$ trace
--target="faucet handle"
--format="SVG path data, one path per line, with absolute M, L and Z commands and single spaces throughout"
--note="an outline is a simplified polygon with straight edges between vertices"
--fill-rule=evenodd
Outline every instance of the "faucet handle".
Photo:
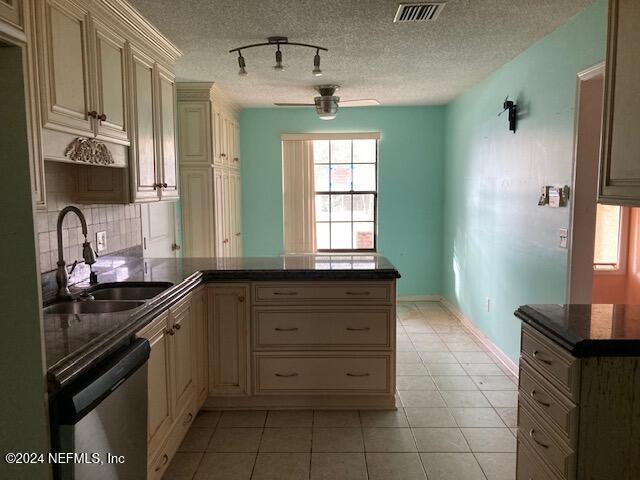
M 68 271 L 68 275 L 71 275 L 75 269 L 78 263 L 78 262 L 76 259 L 73 264 L 71 266 L 70 270 Z

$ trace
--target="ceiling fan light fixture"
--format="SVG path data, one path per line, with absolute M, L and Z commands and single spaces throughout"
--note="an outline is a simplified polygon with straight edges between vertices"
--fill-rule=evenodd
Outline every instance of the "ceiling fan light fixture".
M 276 57 L 276 62 L 274 66 L 273 65 L 273 69 L 279 71 L 283 71 L 285 68 L 282 62 L 282 53 L 280 49 L 280 46 L 278 44 L 278 48 L 275 55 Z
M 238 62 L 239 68 L 239 72 L 237 73 L 241 76 L 247 76 L 247 72 L 245 68 L 246 66 L 245 60 L 241 53 L 239 52 Z
M 319 54 L 319 50 L 317 50 L 315 55 L 314 58 L 314 68 L 311 73 L 315 76 L 322 76 L 323 72 L 320 68 L 320 63 L 321 59 Z
M 335 96 L 319 96 L 314 99 L 317 114 L 320 119 L 325 120 L 331 120 L 335 118 L 338 110 L 339 97 Z

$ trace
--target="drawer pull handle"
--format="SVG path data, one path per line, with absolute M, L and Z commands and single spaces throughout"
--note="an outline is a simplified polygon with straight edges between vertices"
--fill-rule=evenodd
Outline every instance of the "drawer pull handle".
M 369 331 L 370 329 L 370 327 L 363 327 L 359 328 L 347 327 L 346 330 L 349 331 Z
M 349 372 L 345 375 L 352 377 L 367 377 L 371 375 L 368 373 L 351 373 Z
M 293 377 L 297 377 L 298 375 L 298 373 L 283 374 L 279 373 L 275 373 L 275 376 L 279 377 L 288 378 Z
M 346 295 L 359 296 L 363 296 L 370 295 L 370 292 L 368 291 L 356 292 L 350 291 L 346 291 Z
M 547 445 L 543 443 L 536 439 L 535 434 L 536 433 L 534 429 L 532 429 L 529 431 L 529 435 L 533 440 L 536 444 L 544 448 L 549 448 L 549 445 Z
M 552 406 L 548 403 L 542 401 L 535 397 L 537 396 L 535 396 L 537 393 L 535 389 L 530 392 L 530 394 L 531 398 L 537 402 L 545 407 L 549 407 Z
M 189 424 L 192 420 L 193 418 L 193 414 L 191 413 L 189 413 L 187 417 L 183 423 L 183 426 L 185 426 Z
M 288 296 L 293 296 L 298 294 L 298 292 L 294 291 L 281 292 L 277 291 L 272 293 L 275 295 Z
M 282 328 L 277 327 L 276 326 L 275 331 L 283 332 L 296 331 L 300 330 L 296 327 L 288 328 Z
M 162 457 L 162 462 L 155 468 L 155 472 L 157 472 L 161 470 L 168 462 L 168 455 L 166 454 L 165 453 Z
M 540 357 L 540 352 L 537 350 L 536 349 L 533 353 L 533 357 L 537 360 L 545 364 L 550 365 L 552 364 L 552 361 L 541 358 Z

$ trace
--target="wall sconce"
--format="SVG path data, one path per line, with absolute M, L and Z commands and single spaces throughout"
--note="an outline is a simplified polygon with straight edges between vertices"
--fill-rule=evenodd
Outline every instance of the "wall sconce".
M 517 114 L 517 107 L 516 103 L 508 99 L 508 95 L 503 102 L 503 110 L 497 115 L 500 116 L 506 111 L 508 111 L 509 130 L 514 133 L 516 132 Z

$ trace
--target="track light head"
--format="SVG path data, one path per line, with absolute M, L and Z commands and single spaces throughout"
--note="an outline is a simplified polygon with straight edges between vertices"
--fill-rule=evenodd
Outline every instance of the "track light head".
M 314 58 L 314 67 L 311 73 L 315 76 L 322 76 L 323 72 L 320 68 L 320 60 L 319 50 L 317 50 L 315 55 Z
M 245 67 L 246 66 L 244 57 L 242 55 L 240 51 L 239 53 L 238 62 L 239 68 L 239 72 L 237 73 L 241 76 L 246 76 L 247 74 Z
M 285 68 L 282 62 L 282 53 L 280 49 L 280 46 L 278 44 L 278 48 L 276 52 L 276 62 L 274 66 L 273 65 L 273 69 L 279 71 L 283 71 Z

